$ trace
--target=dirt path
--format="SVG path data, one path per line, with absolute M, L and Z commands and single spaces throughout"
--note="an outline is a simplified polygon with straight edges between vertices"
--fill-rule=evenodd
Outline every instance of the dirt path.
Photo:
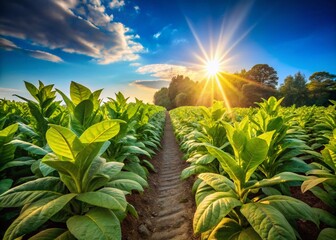
M 152 173 L 149 178 L 149 187 L 144 194 L 134 194 L 128 199 L 135 207 L 138 211 L 139 219 L 135 219 L 131 217 L 127 217 L 123 223 L 123 239 L 128 240 L 148 239 L 149 240 L 185 240 L 198 239 L 193 237 L 192 226 L 192 219 L 195 208 L 193 198 L 191 191 L 191 183 L 186 181 L 181 181 L 180 178 L 181 171 L 186 167 L 186 163 L 182 160 L 182 156 L 175 138 L 169 114 L 167 114 L 166 121 L 165 130 L 162 142 L 162 148 L 152 160 L 152 163 L 156 166 L 157 173 Z

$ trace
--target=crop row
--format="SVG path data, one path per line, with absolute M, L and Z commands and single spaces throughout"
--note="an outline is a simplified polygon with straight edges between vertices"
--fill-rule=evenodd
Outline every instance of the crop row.
M 193 220 L 193 227 L 195 234 L 200 234 L 203 239 L 301 239 L 298 229 L 298 221 L 309 221 L 318 226 L 324 226 L 317 239 L 332 239 L 336 234 L 336 117 L 335 104 L 327 108 L 320 107 L 284 108 L 280 106 L 282 100 L 272 97 L 258 104 L 259 108 L 239 109 L 228 110 L 224 108 L 222 102 L 215 102 L 211 108 L 199 107 L 181 107 L 170 112 L 176 136 L 190 166 L 183 170 L 181 177 L 185 179 L 193 175 L 197 175 L 193 190 L 197 207 Z M 300 187 L 302 192 L 310 191 L 326 205 L 325 209 L 312 207 L 300 200 L 291 196 L 291 189 Z
M 25 85 L 34 100 L 30 100 L 17 95 L 25 102 L 1 100 L 0 104 L 0 187 L 0 202 L 1 228 L 7 230 L 3 233 L 3 239 L 60 239 L 121 239 L 121 230 L 120 223 L 129 213 L 137 217 L 137 213 L 132 205 L 128 203 L 125 196 L 135 191 L 141 192 L 148 186 L 147 178 L 149 171 L 155 170 L 149 160 L 159 146 L 165 119 L 164 108 L 144 103 L 138 100 L 134 103 L 127 103 L 127 99 L 120 93 L 116 94 L 116 98 L 103 103 L 100 97 L 102 89 L 92 92 L 87 87 L 71 81 L 69 97 L 52 85 L 44 85 L 41 81 L 37 87 L 26 81 Z M 61 101 L 55 101 L 58 92 L 66 105 L 61 105 Z

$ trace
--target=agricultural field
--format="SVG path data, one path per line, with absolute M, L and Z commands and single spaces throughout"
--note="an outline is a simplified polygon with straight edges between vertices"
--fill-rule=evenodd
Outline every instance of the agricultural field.
M 38 86 L 25 82 L 26 88 L 34 101 L 18 95 L 22 102 L 1 100 L 1 132 L 0 204 L 2 233 L 2 239 L 174 239 L 332 239 L 336 232 L 336 118 L 335 101 L 330 107 L 281 107 L 282 99 L 270 98 L 258 103 L 258 107 L 226 109 L 221 101 L 213 102 L 212 107 L 180 107 L 167 112 L 165 108 L 137 101 L 130 104 L 121 92 L 104 103 L 100 98 L 101 90 L 92 91 L 79 83 L 71 82 L 69 96 L 49 85 L 39 82 Z M 61 96 L 65 105 L 55 99 L 57 94 Z
M 192 189 L 197 207 L 193 217 L 193 231 L 203 239 L 333 239 L 336 235 L 336 119 L 335 101 L 330 107 L 316 107 L 284 108 L 280 106 L 282 99 L 270 98 L 259 103 L 257 108 L 245 108 L 225 109 L 222 102 L 215 102 L 212 107 L 181 107 L 170 111 L 176 137 L 184 154 L 184 160 L 190 164 L 182 171 L 181 178 L 195 180 Z
M 150 160 L 159 147 L 165 120 L 165 108 L 147 104 L 138 100 L 133 103 L 127 103 L 127 99 L 121 93 L 103 103 L 100 98 L 102 89 L 93 91 L 82 85 L 71 81 L 69 97 L 52 85 L 44 85 L 41 81 L 37 87 L 26 81 L 25 85 L 34 101 L 18 96 L 23 102 L 0 100 L 0 162 L 0 194 L 1 238 L 10 240 L 21 239 L 121 239 L 121 222 L 128 215 L 137 216 L 137 211 L 127 200 L 127 196 L 136 192 L 143 192 L 148 185 L 147 179 L 149 172 L 156 171 Z M 57 93 L 61 95 L 65 104 L 55 100 Z

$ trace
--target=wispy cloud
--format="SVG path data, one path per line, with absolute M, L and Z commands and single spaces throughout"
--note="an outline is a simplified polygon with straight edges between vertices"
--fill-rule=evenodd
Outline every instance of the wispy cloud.
M 171 78 L 177 75 L 182 75 L 190 77 L 191 79 L 195 79 L 197 75 L 197 73 L 191 69 L 185 66 L 168 64 L 149 64 L 151 65 L 147 65 L 137 68 L 136 72 L 143 74 L 150 74 L 150 76 L 157 77 L 161 79 L 167 80 L 171 80 Z
M 143 87 L 153 89 L 160 89 L 164 87 L 168 87 L 170 83 L 170 81 L 166 80 L 137 80 L 129 84 L 132 86 Z
M 117 8 L 118 9 L 124 6 L 125 4 L 124 0 L 112 0 L 109 5 L 111 9 Z
M 43 0 L 13 0 L 9 1 L 0 1 L 0 8 L 3 12 L 0 16 L 0 35 L 12 37 L 25 40 L 35 45 L 51 49 L 60 49 L 64 52 L 82 54 L 92 57 L 98 64 L 107 64 L 119 61 L 131 61 L 139 58 L 139 53 L 143 52 L 144 48 L 137 40 L 136 34 L 122 23 L 118 22 L 113 22 L 113 15 L 107 13 L 105 7 L 100 0 L 89 0 L 83 5 L 83 1 L 75 0 L 51 0 L 47 1 Z M 114 1 L 110 2 L 109 7 L 114 9 L 119 8 L 125 5 L 125 1 Z
M 176 31 L 176 29 L 171 29 L 172 25 L 173 24 L 168 24 L 170 25 L 167 25 L 164 27 L 159 31 L 153 35 L 153 38 L 157 39 L 161 37 L 162 35 Z
M 140 7 L 138 6 L 134 6 L 134 9 L 136 13 L 139 13 L 140 11 Z
M 2 48 L 8 51 L 19 51 L 24 53 L 32 57 L 43 60 L 54 62 L 62 62 L 63 60 L 59 57 L 53 54 L 43 51 L 37 50 L 33 50 L 21 48 L 12 42 L 6 39 L 2 38 L 0 38 L 0 48 Z
M 130 66 L 137 67 L 141 66 L 141 64 L 136 62 L 132 63 L 130 63 Z

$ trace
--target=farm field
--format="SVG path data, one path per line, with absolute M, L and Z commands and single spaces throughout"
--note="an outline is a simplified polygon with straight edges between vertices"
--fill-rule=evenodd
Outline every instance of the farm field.
M 41 81 L 37 87 L 26 81 L 25 85 L 34 100 L 19 96 L 24 102 L 1 100 L 1 193 L 0 197 L 1 223 L 5 228 L 2 239 L 154 239 L 228 239 L 247 236 L 258 239 L 330 239 L 336 232 L 335 172 L 336 166 L 336 115 L 335 104 L 328 107 L 315 107 L 285 108 L 280 105 L 282 100 L 272 97 L 259 103 L 256 108 L 225 108 L 222 102 L 214 102 L 212 107 L 180 107 L 168 112 L 163 108 L 138 101 L 131 103 L 119 92 L 115 98 L 103 103 L 99 97 L 102 90 L 92 91 L 79 83 L 71 82 L 69 97 L 52 85 L 44 85 Z M 55 100 L 57 92 L 62 96 L 65 106 Z

